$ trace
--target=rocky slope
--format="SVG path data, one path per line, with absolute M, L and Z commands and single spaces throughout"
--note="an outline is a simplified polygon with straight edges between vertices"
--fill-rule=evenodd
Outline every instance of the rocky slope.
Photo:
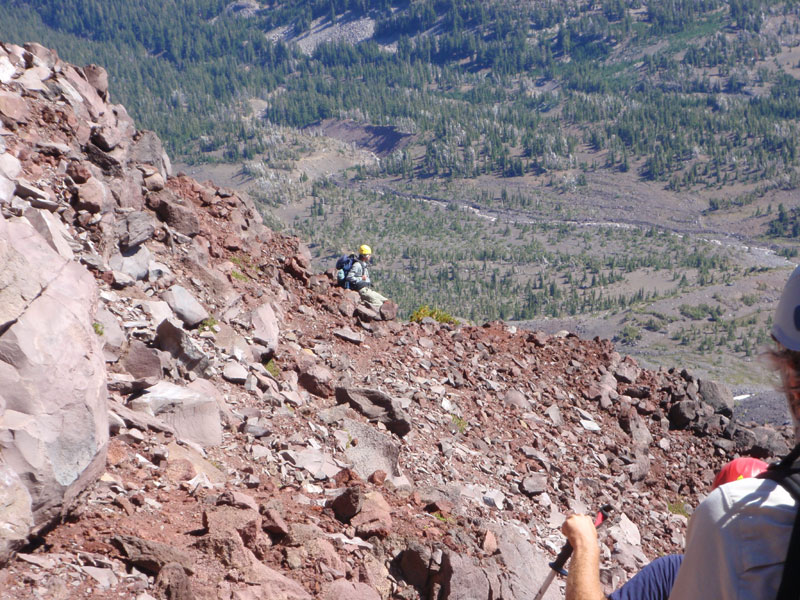
M 476 326 L 397 322 L 392 302 L 376 313 L 359 303 L 357 294 L 334 287 L 331 274 L 313 274 L 304 244 L 266 229 L 249 198 L 175 174 L 155 134 L 137 130 L 123 107 L 109 103 L 108 80 L 102 68 L 65 65 L 54 52 L 32 43 L 24 48 L 0 44 L 0 473 L 0 581 L 6 598 L 118 597 L 188 599 L 515 599 L 531 598 L 547 573 L 547 563 L 563 542 L 558 530 L 565 514 L 613 504 L 613 519 L 602 531 L 604 581 L 610 589 L 652 557 L 681 548 L 688 513 L 708 489 L 717 468 L 738 453 L 769 457 L 787 451 L 787 432 L 732 421 L 732 398 L 725 386 L 695 379 L 688 371 L 646 371 L 606 341 L 520 331 L 499 322 Z M 559 598 L 558 585 L 546 597 Z

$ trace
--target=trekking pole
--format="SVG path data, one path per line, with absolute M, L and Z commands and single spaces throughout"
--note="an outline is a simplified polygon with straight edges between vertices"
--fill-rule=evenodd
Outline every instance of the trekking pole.
M 533 600 L 541 600 L 557 574 L 567 576 L 567 571 L 563 568 L 571 556 L 573 549 L 570 543 L 566 542 L 557 556 L 555 561 L 549 563 L 550 571 Z M 596 529 L 609 518 L 609 515 L 613 508 L 609 503 L 601 507 L 597 514 L 594 524 Z

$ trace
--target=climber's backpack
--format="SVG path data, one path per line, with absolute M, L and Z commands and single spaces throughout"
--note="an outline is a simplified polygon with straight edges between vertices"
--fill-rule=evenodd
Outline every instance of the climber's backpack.
M 800 443 L 792 451 L 778 463 L 772 465 L 757 477 L 776 481 L 792 494 L 798 507 L 791 537 L 784 565 L 783 573 L 778 593 L 777 600 L 795 600 L 800 597 L 800 571 L 796 568 L 800 560 Z
M 347 281 L 347 275 L 355 262 L 356 258 L 354 254 L 349 255 L 342 255 L 337 261 L 335 266 L 337 270 L 337 285 L 344 288 L 349 289 L 349 284 Z

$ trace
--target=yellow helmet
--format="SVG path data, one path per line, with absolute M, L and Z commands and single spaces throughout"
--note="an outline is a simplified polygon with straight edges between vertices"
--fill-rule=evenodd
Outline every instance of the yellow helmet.
M 368 256 L 372 254 L 372 251 L 369 245 L 361 245 L 359 248 L 359 255 L 364 256 Z

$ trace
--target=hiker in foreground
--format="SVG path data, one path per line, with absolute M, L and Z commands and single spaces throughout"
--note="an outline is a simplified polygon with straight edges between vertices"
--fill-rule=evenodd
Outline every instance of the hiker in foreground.
M 361 245 L 359 248 L 359 255 L 353 260 L 351 265 L 345 276 L 346 287 L 358 291 L 363 302 L 367 303 L 371 308 L 377 311 L 387 299 L 383 296 L 371 288 L 372 283 L 369 274 L 368 266 L 372 256 L 372 251 L 369 245 Z
M 632 580 L 642 579 L 653 585 L 642 587 L 638 599 L 696 600 L 706 598 L 721 600 L 797 600 L 800 596 L 800 570 L 796 568 L 800 557 L 800 479 L 794 481 L 791 473 L 800 467 L 800 443 L 782 461 L 755 478 L 744 478 L 718 487 L 698 506 L 689 523 L 684 558 L 679 570 L 655 563 L 656 573 L 646 574 L 648 567 Z M 781 378 L 795 426 L 795 439 L 800 442 L 800 266 L 789 277 L 776 311 L 772 333 L 778 346 L 770 353 Z M 599 576 L 599 551 L 596 531 L 589 516 L 572 514 L 561 529 L 574 549 L 567 582 L 566 600 L 604 600 Z

